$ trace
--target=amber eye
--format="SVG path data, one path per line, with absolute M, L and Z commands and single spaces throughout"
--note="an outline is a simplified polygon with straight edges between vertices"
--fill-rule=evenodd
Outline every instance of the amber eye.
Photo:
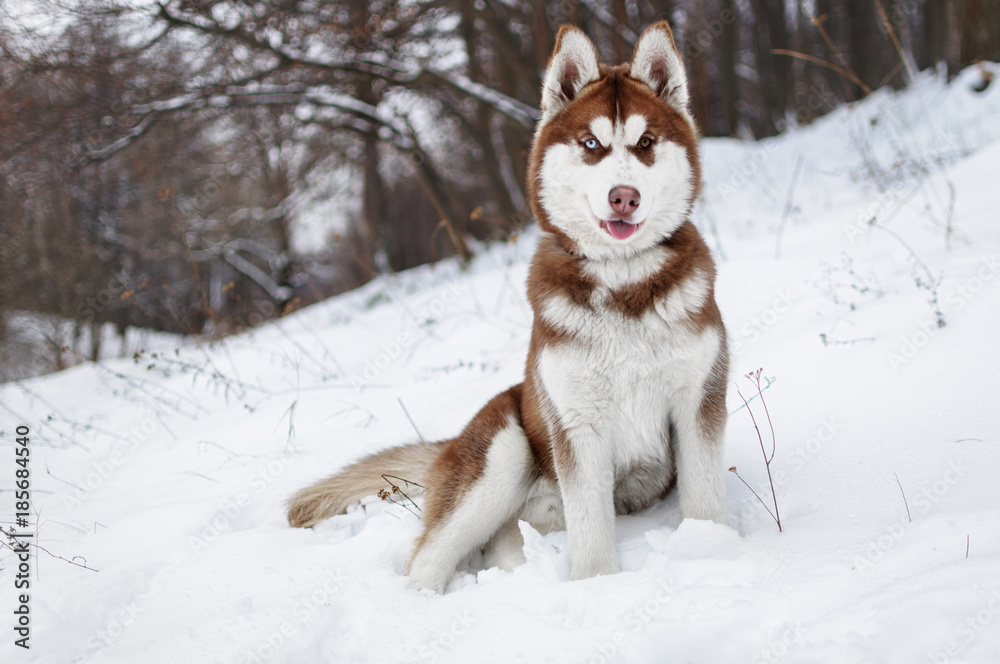
M 638 143 L 638 147 L 644 149 L 649 147 L 653 142 L 651 138 L 647 136 L 643 136 Z

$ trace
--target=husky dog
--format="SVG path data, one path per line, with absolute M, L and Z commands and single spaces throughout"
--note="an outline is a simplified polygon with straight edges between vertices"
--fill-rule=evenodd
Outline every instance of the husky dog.
M 709 250 L 688 217 L 700 184 L 697 131 L 688 109 L 689 92 L 683 66 L 668 24 L 660 21 L 643 32 L 630 62 L 616 67 L 600 64 L 595 47 L 581 30 L 566 25 L 559 33 L 542 89 L 542 116 L 534 138 L 528 178 L 531 207 L 543 233 L 530 269 L 527 289 L 534 316 L 524 381 L 493 398 L 453 440 L 396 447 L 368 457 L 297 493 L 289 502 L 288 520 L 292 526 L 308 527 L 384 487 L 383 473 L 425 485 L 424 527 L 407 566 L 412 586 L 442 592 L 462 559 L 481 547 L 486 565 L 510 569 L 525 561 L 519 519 L 543 533 L 567 529 L 570 578 L 579 579 L 616 572 L 615 515 L 641 509 L 660 499 L 677 482 L 681 517 L 724 522 L 723 447 L 728 359 L 726 333 L 714 297 L 715 268 Z

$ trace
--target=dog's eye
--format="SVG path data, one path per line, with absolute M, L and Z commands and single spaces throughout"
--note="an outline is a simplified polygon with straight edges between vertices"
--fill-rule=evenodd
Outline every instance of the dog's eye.
M 653 142 L 651 138 L 647 136 L 643 136 L 638 143 L 638 148 L 645 149 L 651 146 Z
M 585 148 L 589 150 L 596 150 L 600 147 L 600 143 L 596 139 L 590 138 L 583 142 Z

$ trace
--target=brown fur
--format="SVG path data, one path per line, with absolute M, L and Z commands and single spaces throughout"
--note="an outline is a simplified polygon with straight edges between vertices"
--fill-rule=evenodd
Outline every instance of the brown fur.
M 389 489 L 390 485 L 381 475 L 393 475 L 424 486 L 427 484 L 428 472 L 440 453 L 443 443 L 417 443 L 388 449 L 366 457 L 348 466 L 336 474 L 298 491 L 288 502 L 289 507 L 287 517 L 290 524 L 295 527 L 310 527 L 323 520 L 337 514 L 343 513 L 347 506 L 366 496 L 375 494 L 381 489 Z
M 424 540 L 440 525 L 464 494 L 481 476 L 486 464 L 487 455 L 494 436 L 508 425 L 511 417 L 518 421 L 523 386 L 518 384 L 495 397 L 474 416 L 459 436 L 444 443 L 441 451 L 430 470 L 430 476 L 440 481 L 428 483 L 423 514 L 425 524 L 423 533 L 416 544 L 415 550 L 419 550 Z
M 602 78 L 582 88 L 574 104 L 561 112 L 538 133 L 529 159 L 528 174 L 528 191 L 534 215 L 542 229 L 558 238 L 568 253 L 576 253 L 575 243 L 549 221 L 548 214 L 539 203 L 538 189 L 544 147 L 557 143 L 579 142 L 589 135 L 591 122 L 598 117 L 626 117 L 633 113 L 640 113 L 647 118 L 647 133 L 658 140 L 675 142 L 685 147 L 694 180 L 700 188 L 700 164 L 697 148 L 697 132 L 695 126 L 674 109 L 663 104 L 649 87 L 629 77 L 629 64 L 615 66 L 601 65 Z M 604 147 L 594 153 L 585 155 L 586 159 L 593 159 L 595 163 L 607 155 L 608 149 Z M 651 152 L 642 157 L 643 151 L 636 147 L 632 150 L 642 159 L 651 159 Z M 697 186 L 687 207 L 689 212 L 698 191 Z
M 532 209 L 545 234 L 538 245 L 528 276 L 528 298 L 535 313 L 523 384 L 512 386 L 485 405 L 456 438 L 435 444 L 424 443 L 387 450 L 347 467 L 342 472 L 296 494 L 290 502 L 289 523 L 305 527 L 344 509 L 352 501 L 384 487 L 381 472 L 417 479 L 426 486 L 424 530 L 415 545 L 412 561 L 484 473 L 492 440 L 513 420 L 521 424 L 534 459 L 534 477 L 544 476 L 556 482 L 560 473 L 573 470 L 574 461 L 569 439 L 538 375 L 537 361 L 544 348 L 571 341 L 571 335 L 548 322 L 541 314 L 549 298 L 563 296 L 578 307 L 593 310 L 598 285 L 584 268 L 589 260 L 572 239 L 552 224 L 540 202 L 539 190 L 542 156 L 551 144 L 585 140 L 592 120 L 598 116 L 624 117 L 637 111 L 647 119 L 647 135 L 657 141 L 671 141 L 685 147 L 694 185 L 685 213 L 689 213 L 701 181 L 696 129 L 688 116 L 663 103 L 669 84 L 666 71 L 654 70 L 651 76 L 663 78 L 654 89 L 630 77 L 630 65 L 600 66 L 601 78 L 577 90 L 580 70 L 566 69 L 560 93 L 571 102 L 538 131 L 529 160 L 528 194 Z M 728 365 L 724 327 L 714 297 L 715 266 L 707 247 L 690 220 L 685 222 L 659 245 L 667 257 L 659 271 L 639 283 L 607 292 L 599 305 L 612 314 L 636 320 L 698 272 L 709 282 L 703 306 L 677 323 L 696 333 L 714 327 L 721 336 L 721 349 L 705 382 L 699 413 L 699 426 L 712 441 L 720 439 L 726 420 L 725 396 Z M 614 498 L 618 513 L 640 507 L 670 486 L 674 478 L 662 476 L 660 465 L 638 465 L 616 479 L 616 485 L 640 486 L 638 490 Z M 654 158 L 637 145 L 630 148 L 640 161 Z M 565 26 L 557 37 L 556 52 L 568 31 Z M 598 150 L 585 158 L 598 161 L 606 155 Z M 663 23 L 651 27 L 669 32 L 669 26 Z

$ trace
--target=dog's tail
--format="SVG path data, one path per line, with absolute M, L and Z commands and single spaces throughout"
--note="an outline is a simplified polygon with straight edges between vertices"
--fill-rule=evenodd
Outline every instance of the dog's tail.
M 294 527 L 309 527 L 336 514 L 343 513 L 348 505 L 366 496 L 375 494 L 381 489 L 391 490 L 390 481 L 412 497 L 411 489 L 419 495 L 421 489 L 409 485 L 416 484 L 426 486 L 428 471 L 444 447 L 441 442 L 432 443 L 422 442 L 391 448 L 366 457 L 335 474 L 297 492 L 288 502 L 288 523 Z

